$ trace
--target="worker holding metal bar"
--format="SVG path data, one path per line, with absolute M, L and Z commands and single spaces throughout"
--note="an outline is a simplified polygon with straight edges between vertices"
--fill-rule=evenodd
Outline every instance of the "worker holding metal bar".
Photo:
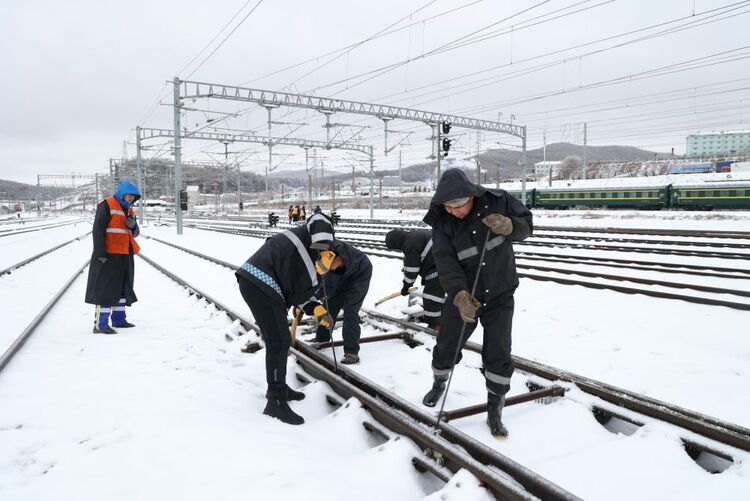
M 507 430 L 502 422 L 502 411 L 514 368 L 511 356 L 511 335 L 514 306 L 514 293 L 519 284 L 511 241 L 525 240 L 533 231 L 532 214 L 522 203 L 502 190 L 491 190 L 470 182 L 461 169 L 449 169 L 442 175 L 424 221 L 432 227 L 433 253 L 440 282 L 449 297 L 442 310 L 442 328 L 438 335 L 432 358 L 433 386 L 423 399 L 425 405 L 432 407 L 439 401 L 454 366 L 461 358 L 461 350 L 476 327 L 478 318 L 484 330 L 482 358 L 488 398 L 487 402 L 488 415 L 487 422 L 494 437 L 507 437 Z
M 359 342 L 361 331 L 359 313 L 368 291 L 372 274 L 372 265 L 369 259 L 364 253 L 345 242 L 338 240 L 332 244 L 331 250 L 337 255 L 330 268 L 330 272 L 325 275 L 325 289 L 321 288 L 317 295 L 319 299 L 323 299 L 326 293 L 328 300 L 328 309 L 334 323 L 329 329 L 319 324 L 316 335 L 315 341 L 320 342 L 330 341 L 338 314 L 342 309 L 344 313 L 342 335 L 344 346 L 344 355 L 340 363 L 347 364 L 354 364 L 359 363 Z
M 266 351 L 267 404 L 263 413 L 289 424 L 299 425 L 304 423 L 304 418 L 295 413 L 288 405 L 289 400 L 302 400 L 306 395 L 289 387 L 286 382 L 287 359 L 291 341 L 291 337 L 287 320 L 287 312 L 290 307 L 297 306 L 317 321 L 318 325 L 331 329 L 333 321 L 325 306 L 314 296 L 321 284 L 319 275 L 324 275 L 329 271 L 336 256 L 330 249 L 334 239 L 333 225 L 324 214 L 316 214 L 304 224 L 273 236 L 236 271 L 240 292 L 248 305 L 261 331 Z
M 132 206 L 141 196 L 139 189 L 129 181 L 123 180 L 119 185 L 115 193 L 98 204 L 92 230 L 93 249 L 89 270 L 85 300 L 86 303 L 96 305 L 93 334 L 117 334 L 115 328 L 129 328 L 135 326 L 126 319 L 126 308 L 138 300 L 134 290 L 134 256 L 141 249 L 135 239 L 139 234 L 139 228 L 134 210 Z
M 431 329 L 440 330 L 440 317 L 443 304 L 445 300 L 445 294 L 438 278 L 437 270 L 432 253 L 432 236 L 430 230 L 415 230 L 411 231 L 399 230 L 391 230 L 386 235 L 385 240 L 386 246 L 390 249 L 399 250 L 404 253 L 403 280 L 401 295 L 406 296 L 419 275 L 422 279 L 422 284 L 424 288 L 422 295 L 424 312 L 424 321 Z

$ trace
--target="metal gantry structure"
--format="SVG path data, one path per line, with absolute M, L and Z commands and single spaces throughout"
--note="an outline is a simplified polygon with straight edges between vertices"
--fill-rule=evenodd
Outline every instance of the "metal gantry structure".
M 174 125 L 171 135 L 160 133 L 149 137 L 174 137 L 175 179 L 175 200 L 179 199 L 181 184 L 181 140 L 185 138 L 217 141 L 248 142 L 263 144 L 268 147 L 269 152 L 266 170 L 266 190 L 268 190 L 268 173 L 274 169 L 272 148 L 276 145 L 296 145 L 304 148 L 347 149 L 368 154 L 370 159 L 370 182 L 369 199 L 370 217 L 373 218 L 374 166 L 374 154 L 372 146 L 349 142 L 333 142 L 330 131 L 335 125 L 329 121 L 333 114 L 342 113 L 374 117 L 384 122 L 385 132 L 384 155 L 393 149 L 388 147 L 388 132 L 396 132 L 387 128 L 390 120 L 401 120 L 424 123 L 432 129 L 433 152 L 436 161 L 437 177 L 440 177 L 440 124 L 448 123 L 455 127 L 508 135 L 520 138 L 522 142 L 523 159 L 522 200 L 526 200 L 526 127 L 515 124 L 395 106 L 244 87 L 213 83 L 185 80 L 176 77 L 172 80 Z M 253 103 L 267 110 L 268 135 L 263 137 L 252 134 L 226 134 L 198 131 L 192 132 L 182 131 L 181 120 L 183 100 L 211 99 Z M 272 132 L 272 110 L 282 107 L 314 110 L 325 115 L 326 141 L 273 137 Z M 176 208 L 177 233 L 182 233 L 182 214 Z M 137 127 L 138 143 L 140 146 L 141 132 L 148 130 Z
M 277 145 L 296 146 L 307 150 L 314 148 L 349 150 L 367 155 L 370 161 L 370 168 L 373 169 L 374 157 L 373 146 L 342 142 L 328 142 L 296 138 L 282 137 L 271 137 L 259 136 L 248 133 L 233 134 L 213 132 L 196 132 L 182 131 L 178 135 L 172 129 L 146 128 L 136 127 L 137 138 L 136 145 L 139 176 L 140 181 L 140 157 L 141 141 L 156 138 L 174 138 L 177 144 L 178 138 L 210 141 L 224 143 L 232 142 L 245 143 L 253 143 L 266 145 L 270 142 Z M 177 216 L 178 234 L 182 234 L 182 226 L 181 215 Z M 176 185 L 176 200 L 178 200 L 181 186 Z M 266 189 L 268 185 L 268 167 L 266 173 Z M 176 171 L 178 163 L 176 158 L 175 163 Z M 305 168 L 309 170 L 307 164 Z

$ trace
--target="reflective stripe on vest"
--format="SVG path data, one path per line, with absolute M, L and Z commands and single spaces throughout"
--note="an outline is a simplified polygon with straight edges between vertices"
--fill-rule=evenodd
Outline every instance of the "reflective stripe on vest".
M 105 249 L 107 254 L 130 254 L 130 248 L 132 245 L 132 253 L 137 254 L 140 248 L 125 223 L 126 218 L 126 214 L 115 197 L 108 197 L 105 201 L 109 207 L 110 213 L 110 218 L 107 225 L 105 236 Z M 127 214 L 134 217 L 134 213 L 132 207 L 128 209 Z

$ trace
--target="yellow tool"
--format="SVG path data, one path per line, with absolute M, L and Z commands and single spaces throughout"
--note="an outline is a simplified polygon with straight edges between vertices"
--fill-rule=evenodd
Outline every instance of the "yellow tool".
M 293 311 L 293 320 L 290 328 L 291 344 L 292 347 L 296 346 L 296 332 L 303 315 L 303 310 L 302 310 L 294 306 Z
M 399 292 L 395 292 L 384 297 L 377 301 L 375 304 L 376 307 L 385 302 L 391 299 L 401 296 L 400 290 Z M 411 287 L 409 290 L 410 293 L 416 291 L 418 287 Z

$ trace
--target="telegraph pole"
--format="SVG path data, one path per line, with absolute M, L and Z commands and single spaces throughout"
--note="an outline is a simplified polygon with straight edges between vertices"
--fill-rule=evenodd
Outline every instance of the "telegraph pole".
M 526 128 L 524 125 L 523 129 L 522 146 L 522 201 L 525 206 L 527 202 L 526 193 L 526 180 L 527 160 L 526 151 L 527 147 L 526 143 L 527 139 L 526 134 Z
M 141 146 L 141 142 L 140 126 L 136 126 L 136 155 L 137 177 L 138 188 L 141 194 L 141 198 L 138 209 L 138 216 L 139 220 L 144 221 L 144 212 L 145 198 L 143 182 L 142 169 Z M 98 178 L 97 180 L 97 187 L 98 185 Z
M 180 193 L 181 189 L 181 164 L 180 111 L 181 107 L 180 90 L 180 80 L 176 76 L 173 81 L 174 85 L 173 97 L 174 99 L 174 138 L 175 142 L 174 149 L 175 189 L 175 211 L 177 234 L 181 236 L 183 232 L 182 223 L 182 214 Z
M 479 157 L 481 145 L 481 139 L 480 134 L 481 133 L 477 132 L 477 154 L 475 158 L 476 160 L 476 180 L 477 184 L 481 184 L 481 176 L 480 159 Z
M 369 175 L 370 179 L 369 200 L 369 204 L 370 220 L 374 219 L 374 193 L 373 195 L 374 187 L 374 155 L 372 150 L 372 146 L 370 146 L 370 170 Z
M 584 122 L 583 145 L 583 149 L 582 168 L 583 172 L 582 175 L 583 179 L 587 179 L 587 160 L 586 156 L 587 150 L 587 124 L 588 123 Z

